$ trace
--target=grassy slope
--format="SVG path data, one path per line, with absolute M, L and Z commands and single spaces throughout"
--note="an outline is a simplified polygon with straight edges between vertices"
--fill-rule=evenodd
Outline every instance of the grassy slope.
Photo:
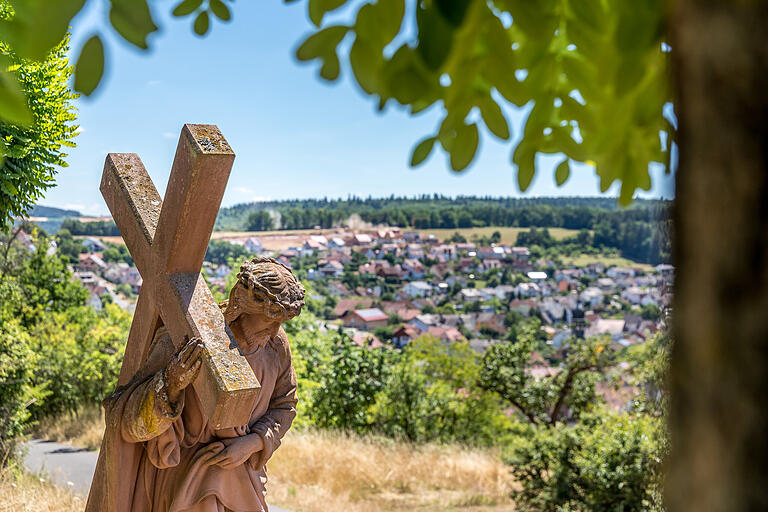
M 466 512 L 496 512 L 511 510 L 513 505 L 509 497 L 513 484 L 508 467 L 501 462 L 497 453 L 454 445 L 413 445 L 385 439 L 376 439 L 336 433 L 290 431 L 269 463 L 268 501 L 296 512 L 366 512 L 418 510 L 424 512 L 459 510 Z M 9 474 L 0 476 L 0 510 L 32 510 L 72 512 L 83 508 L 82 500 L 31 477 Z M 99 446 L 104 423 L 96 410 L 83 413 L 77 419 L 66 416 L 40 425 L 36 435 L 79 446 Z M 23 508 L 25 500 L 32 498 L 39 508 Z M 2 508 L 9 503 L 15 504 L 10 508 Z
M 55 486 L 37 477 L 10 470 L 5 470 L 0 475 L 0 512 L 82 512 L 85 507 L 85 498 L 73 495 L 70 491 Z
M 584 266 L 590 263 L 602 263 L 608 267 L 613 265 L 621 267 L 626 267 L 641 268 L 645 270 L 649 270 L 654 267 L 652 265 L 644 263 L 638 263 L 628 259 L 617 256 L 594 255 L 586 254 L 581 254 L 577 256 L 562 256 L 561 258 L 564 264 L 572 264 L 578 266 Z

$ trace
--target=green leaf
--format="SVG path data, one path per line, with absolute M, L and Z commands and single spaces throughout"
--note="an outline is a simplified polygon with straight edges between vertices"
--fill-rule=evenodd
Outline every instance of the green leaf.
M 602 29 L 605 24 L 606 19 L 601 0 L 570 0 L 568 4 L 576 19 L 584 25 L 589 27 L 593 30 L 598 31 Z
M 350 50 L 349 57 L 350 63 L 354 74 L 360 86 L 366 93 L 372 94 L 379 89 L 379 74 L 383 59 L 382 54 L 376 51 L 363 39 L 357 37 Z
M 567 158 L 557 166 L 555 173 L 555 179 L 558 186 L 562 186 L 567 180 L 569 178 L 570 172 L 569 160 Z
M 193 29 L 195 33 L 201 36 L 205 35 L 209 29 L 210 23 L 209 15 L 207 11 L 204 11 L 199 13 L 195 20 L 193 24 Z
M 535 174 L 535 150 L 523 141 L 518 145 L 513 154 L 513 162 L 517 165 L 518 171 L 518 185 L 521 191 L 523 192 L 527 190 L 531 183 Z
M 338 78 L 340 70 L 340 63 L 337 55 L 335 51 L 325 57 L 323 65 L 320 70 L 320 76 L 328 81 L 332 81 Z
M 364 39 L 372 46 L 382 49 L 393 40 L 400 30 L 405 10 L 405 0 L 378 0 L 375 4 L 368 3 L 362 6 L 358 12 L 355 23 L 357 37 Z
M 522 83 L 518 81 L 514 74 L 515 69 L 504 66 L 503 62 L 494 56 L 490 56 L 483 70 L 483 74 L 490 83 L 495 86 L 499 93 L 508 101 L 519 107 L 523 106 L 531 99 Z
M 619 200 L 619 204 L 622 206 L 628 206 L 631 202 L 633 198 L 635 191 L 635 185 L 623 179 L 622 184 L 620 191 Z
M 491 132 L 498 137 L 504 140 L 509 139 L 510 133 L 507 121 L 501 109 L 495 101 L 489 97 L 484 97 L 478 104 L 483 120 L 486 125 Z
M 464 169 L 471 163 L 475 156 L 478 144 L 478 132 L 477 125 L 473 123 L 470 125 L 464 125 L 457 130 L 455 139 L 451 145 L 450 156 L 451 167 L 455 171 L 460 171 Z
M 402 25 L 402 21 L 405 11 L 405 0 L 378 0 L 376 7 L 376 12 L 379 22 L 379 34 L 384 45 L 389 44 L 399 32 Z
M 453 42 L 453 28 L 445 19 L 435 7 L 428 7 L 426 8 L 418 8 L 416 15 L 418 30 L 418 37 L 419 41 L 417 49 L 423 61 L 430 70 L 437 70 L 442 66 L 450 53 Z
M 442 15 L 449 23 L 455 27 L 459 27 L 464 19 L 468 8 L 472 0 L 436 0 L 435 4 Z
M 556 152 L 562 152 L 570 159 L 578 161 L 583 161 L 587 159 L 587 155 L 585 152 L 583 143 L 577 143 L 572 137 L 573 128 L 569 125 L 558 127 L 552 130 L 551 138 L 557 147 Z
M 172 12 L 172 15 L 176 17 L 181 17 L 189 15 L 196 11 L 202 4 L 202 0 L 184 0 L 176 6 Z
M 14 52 L 21 57 L 38 61 L 43 60 L 50 50 L 62 41 L 73 18 L 83 7 L 85 0 L 16 0 L 9 2 L 15 12 L 12 18 L 6 21 L 0 21 L 0 31 L 3 41 L 11 46 Z
M 148 35 L 158 29 L 151 16 L 150 10 L 146 0 L 111 0 L 110 17 L 110 21 L 114 29 L 127 41 L 142 49 L 148 49 L 147 40 Z
M 231 17 L 230 9 L 220 0 L 210 0 L 209 6 L 211 11 L 218 18 L 223 21 L 230 21 Z
M 652 47 L 659 47 L 661 35 L 664 33 L 661 10 L 657 4 L 646 1 L 629 4 L 618 4 L 617 9 L 619 13 L 619 21 L 614 33 L 616 46 L 624 55 L 642 51 Z
M 387 92 L 403 105 L 407 105 L 431 94 L 434 88 L 433 81 L 437 79 L 429 75 L 417 61 L 414 51 L 405 45 L 400 47 L 390 61 L 386 62 L 383 74 L 385 78 Z
M 310 19 L 315 26 L 319 27 L 321 24 L 325 14 L 342 6 L 346 3 L 346 0 L 309 0 L 308 11 Z
M 598 89 L 599 85 L 596 80 L 597 74 L 595 66 L 582 56 L 576 52 L 569 52 L 561 56 L 561 66 L 572 86 L 580 91 L 583 97 L 587 99 L 598 98 L 603 96 L 602 92 Z
M 82 48 L 75 67 L 75 74 L 74 89 L 78 92 L 89 95 L 95 90 L 99 83 L 103 74 L 104 66 L 104 50 L 102 42 L 98 35 L 94 35 L 86 41 Z
M 628 56 L 623 58 L 616 72 L 615 78 L 613 82 L 616 96 L 622 96 L 633 90 L 642 80 L 646 72 L 642 59 L 631 58 Z
M 539 1 L 535 2 L 528 0 L 506 0 L 505 4 L 512 15 L 514 20 L 514 24 L 522 30 L 532 41 L 536 42 L 549 41 L 553 36 L 559 20 L 551 11 L 551 5 L 547 7 L 547 3 Z
M 415 147 L 412 152 L 410 164 L 413 167 L 420 165 L 430 154 L 433 148 L 435 141 L 437 140 L 436 137 L 428 137 L 419 142 Z
M 542 137 L 542 133 L 545 128 L 550 127 L 555 124 L 553 118 L 554 108 L 553 104 L 554 98 L 547 93 L 537 99 L 526 121 L 524 132 L 526 137 L 530 136 L 536 139 Z
M 18 80 L 14 73 L 3 71 L 0 74 L 0 119 L 9 123 L 25 127 L 31 125 L 33 118 L 25 96 L 19 85 Z
M 308 37 L 299 47 L 296 51 L 297 60 L 306 61 L 325 56 L 331 53 L 335 54 L 336 48 L 348 31 L 349 27 L 339 25 L 324 28 Z

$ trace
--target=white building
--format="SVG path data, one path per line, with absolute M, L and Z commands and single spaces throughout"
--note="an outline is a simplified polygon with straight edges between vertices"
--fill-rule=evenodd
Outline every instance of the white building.
M 588 305 L 590 309 L 591 308 L 595 308 L 602 302 L 603 298 L 603 291 L 596 287 L 589 287 L 580 293 L 579 297 L 581 301 Z
M 259 253 L 265 250 L 259 238 L 255 237 L 249 237 L 244 244 L 245 249 L 253 253 Z

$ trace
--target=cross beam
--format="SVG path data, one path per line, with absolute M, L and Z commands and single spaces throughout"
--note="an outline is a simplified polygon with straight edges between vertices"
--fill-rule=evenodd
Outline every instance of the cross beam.
M 203 260 L 235 155 L 216 126 L 187 124 L 182 129 L 165 196 L 162 201 L 138 155 L 130 153 L 110 153 L 106 159 L 100 189 L 143 280 L 117 385 L 127 384 L 147 357 L 150 344 L 158 327 L 165 324 L 175 345 L 183 344 L 185 337 L 200 337 L 206 349 L 203 371 L 193 384 L 212 427 L 219 429 L 247 424 L 260 387 L 251 367 L 243 356 L 200 272 Z

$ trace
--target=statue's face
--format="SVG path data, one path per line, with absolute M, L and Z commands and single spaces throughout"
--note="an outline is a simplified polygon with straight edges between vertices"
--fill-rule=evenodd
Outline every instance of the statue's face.
M 238 316 L 247 317 L 248 323 L 251 327 L 257 330 L 268 329 L 276 331 L 284 319 L 284 313 L 281 307 L 274 304 L 268 305 L 266 301 L 257 294 L 255 294 L 239 281 L 233 288 L 230 297 L 229 308 L 233 308 L 233 312 Z

